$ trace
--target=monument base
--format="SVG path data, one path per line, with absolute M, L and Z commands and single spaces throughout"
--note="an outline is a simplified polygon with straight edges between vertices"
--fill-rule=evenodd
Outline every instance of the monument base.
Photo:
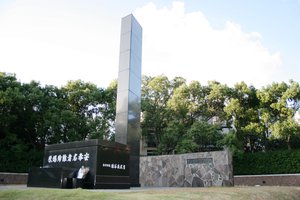
M 68 187 L 64 184 L 64 179 L 70 177 L 75 170 L 76 169 L 62 168 L 42 168 L 34 167 L 36 168 L 31 168 L 28 174 L 27 187 L 38 187 L 57 188 L 64 188 Z
M 131 182 L 130 187 L 141 187 L 141 184 L 137 183 L 139 184 L 134 183 L 133 185 Z
M 45 147 L 43 167 L 39 168 L 33 168 L 29 171 L 27 186 L 32 187 L 66 188 L 74 188 L 78 187 L 90 189 L 126 189 L 130 188 L 129 169 L 129 157 L 130 151 L 128 146 L 120 143 L 97 140 L 88 140 L 86 141 L 80 141 L 61 144 L 50 145 Z M 82 177 L 79 172 L 80 168 L 87 169 L 88 172 Z

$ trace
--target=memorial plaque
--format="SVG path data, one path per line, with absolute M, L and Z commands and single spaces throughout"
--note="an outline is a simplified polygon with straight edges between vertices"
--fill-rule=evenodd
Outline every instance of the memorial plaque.
M 211 164 L 213 163 L 213 159 L 211 158 L 196 158 L 194 159 L 187 159 L 187 164 Z
M 43 167 L 39 168 L 32 168 L 29 173 L 28 186 L 31 187 L 54 187 L 56 188 L 63 187 L 63 181 L 67 178 L 72 178 L 72 174 L 79 170 L 83 166 L 90 169 L 89 171 L 86 183 L 83 187 L 86 188 L 92 188 L 96 189 L 101 188 L 130 188 L 129 177 L 129 158 L 130 150 L 127 145 L 94 139 L 96 140 L 79 141 L 62 144 L 57 144 L 46 146 L 44 156 Z

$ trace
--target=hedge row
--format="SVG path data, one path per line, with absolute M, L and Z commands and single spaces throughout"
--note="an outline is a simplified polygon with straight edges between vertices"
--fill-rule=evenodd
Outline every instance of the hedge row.
M 33 166 L 37 167 L 42 165 L 43 153 L 42 151 L 32 151 L 34 150 L 29 151 L 19 152 L 15 152 L 7 151 L 2 149 L 1 151 L 0 149 L 0 172 L 9 172 L 20 173 L 24 173 L 28 172 L 31 167 Z
M 254 153 L 246 153 L 240 154 L 233 156 L 233 170 L 234 175 L 249 175 L 272 174 L 283 174 L 296 173 L 300 173 L 300 148 L 299 150 L 285 151 L 262 152 Z

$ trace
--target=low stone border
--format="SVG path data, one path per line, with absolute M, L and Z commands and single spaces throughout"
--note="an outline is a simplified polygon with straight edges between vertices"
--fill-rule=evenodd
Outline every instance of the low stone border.
M 254 186 L 258 185 L 263 186 L 300 186 L 300 174 L 273 174 L 269 175 L 248 175 L 234 176 L 234 185 L 237 186 Z
M 300 174 L 274 174 L 270 175 L 248 175 L 234 176 L 234 185 L 237 186 L 254 186 L 258 185 L 263 186 L 300 186 Z M 6 173 L 0 172 L 0 184 L 4 185 L 23 184 L 27 185 L 27 178 L 28 174 L 26 173 Z
M 28 174 L 26 173 L 10 173 L 0 172 L 0 184 L 27 184 L 27 180 Z

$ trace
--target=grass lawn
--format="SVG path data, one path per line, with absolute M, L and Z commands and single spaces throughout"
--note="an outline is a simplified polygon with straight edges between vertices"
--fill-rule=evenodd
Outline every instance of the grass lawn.
M 278 200 L 300 200 L 300 187 L 269 187 L 265 186 L 263 187 L 221 187 L 199 188 L 168 188 L 138 189 L 119 191 L 121 190 L 111 191 L 113 190 L 106 191 L 102 190 L 64 189 L 44 189 L 40 188 L 18 189 L 5 189 L 0 190 L 0 200 L 39 200 L 43 199 L 52 200 L 77 200 L 81 199 L 102 200 L 164 200 L 194 199 L 201 200 L 220 200 L 224 199 L 233 200 Z

